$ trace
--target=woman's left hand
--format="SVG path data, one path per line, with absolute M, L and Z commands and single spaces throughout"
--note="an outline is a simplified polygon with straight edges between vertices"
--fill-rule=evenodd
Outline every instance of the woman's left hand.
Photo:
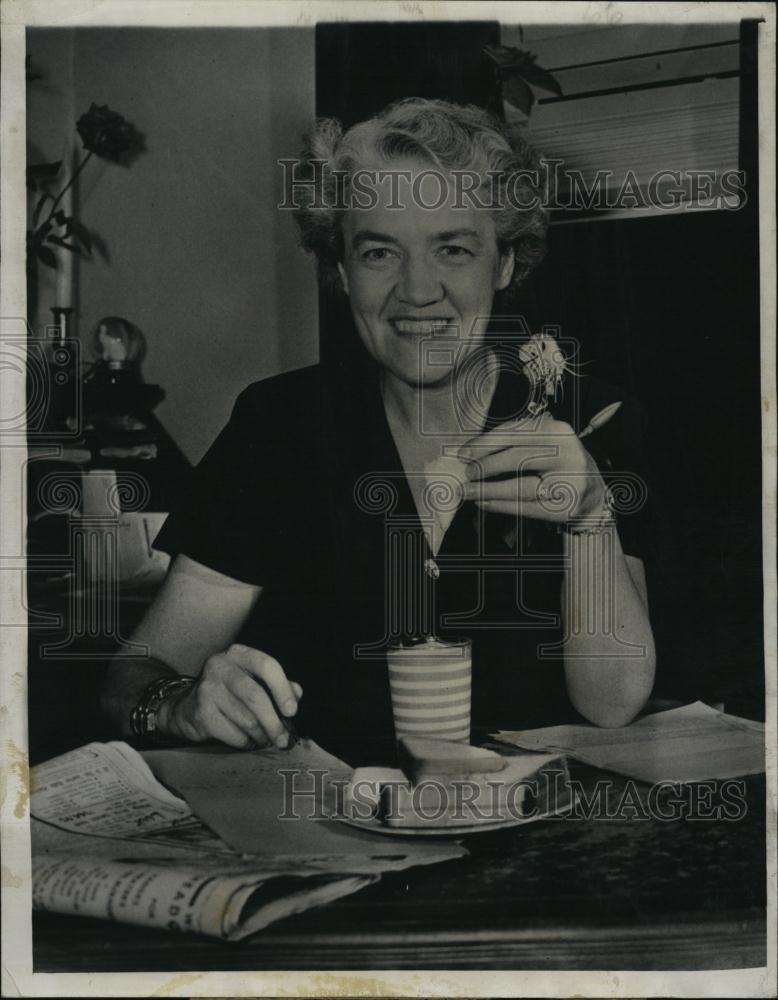
M 502 424 L 470 440 L 459 452 L 460 457 L 469 461 L 464 497 L 486 510 L 560 524 L 574 517 L 589 515 L 602 509 L 606 499 L 606 488 L 596 464 L 569 424 L 554 419 L 547 411 L 540 415 Z

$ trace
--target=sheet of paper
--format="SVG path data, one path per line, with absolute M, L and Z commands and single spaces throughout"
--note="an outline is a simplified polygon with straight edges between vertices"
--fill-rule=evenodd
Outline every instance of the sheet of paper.
M 461 856 L 467 851 L 454 843 L 435 848 L 425 844 L 399 852 L 383 840 L 326 817 L 338 811 L 338 781 L 344 794 L 352 769 L 308 740 L 287 751 L 235 752 L 219 746 L 147 751 L 148 762 L 126 743 L 90 744 L 32 768 L 33 853 L 98 855 L 107 860 L 121 858 L 170 861 L 184 858 L 249 854 L 260 856 L 276 872 L 373 874 Z M 186 795 L 188 802 L 172 793 L 161 780 Z
M 493 735 L 496 740 L 529 750 L 562 752 L 585 763 L 647 782 L 688 782 L 736 777 L 764 772 L 764 724 L 724 714 L 698 701 L 686 706 L 646 716 L 626 727 L 606 729 L 585 725 L 569 725 L 522 731 L 501 731 Z
M 226 748 L 204 747 L 147 751 L 143 755 L 157 777 L 185 798 L 195 814 L 237 851 L 258 856 L 303 856 L 308 860 L 336 863 L 338 870 L 354 873 L 399 870 L 417 864 L 426 864 L 462 856 L 467 851 L 458 844 L 433 845 L 421 841 L 404 843 L 402 851 L 388 839 L 352 828 L 334 817 L 352 772 L 350 767 L 308 740 L 303 740 L 287 751 L 273 749 L 239 753 Z

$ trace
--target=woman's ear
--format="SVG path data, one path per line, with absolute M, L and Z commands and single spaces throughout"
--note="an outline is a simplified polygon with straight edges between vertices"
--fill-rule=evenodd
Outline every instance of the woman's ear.
M 501 253 L 498 269 L 496 286 L 496 290 L 504 290 L 509 284 L 513 275 L 515 263 L 515 257 L 513 248 L 508 248 L 505 252 Z
M 349 293 L 348 280 L 345 269 L 342 263 L 338 261 L 337 267 L 341 280 L 344 291 L 347 296 Z

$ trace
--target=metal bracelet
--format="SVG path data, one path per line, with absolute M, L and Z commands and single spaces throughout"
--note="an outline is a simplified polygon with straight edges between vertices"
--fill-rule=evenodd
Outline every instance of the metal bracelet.
M 562 526 L 563 530 L 571 534 L 600 534 L 607 529 L 616 525 L 616 517 L 611 507 L 606 500 L 601 511 L 591 515 L 580 516 L 567 522 Z
M 188 689 L 195 683 L 196 677 L 188 675 L 157 678 L 146 687 L 139 701 L 130 714 L 130 727 L 133 735 L 143 738 L 154 737 L 158 735 L 157 726 L 157 712 L 163 701 L 172 695 Z

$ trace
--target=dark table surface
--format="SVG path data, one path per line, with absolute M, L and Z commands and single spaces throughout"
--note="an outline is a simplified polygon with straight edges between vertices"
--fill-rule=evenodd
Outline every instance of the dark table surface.
M 585 817 L 578 808 L 568 817 L 463 838 L 470 855 L 446 863 L 383 876 L 378 884 L 322 908 L 287 918 L 239 944 L 79 918 L 40 913 L 34 915 L 34 971 L 288 970 L 297 969 L 619 969 L 623 970 L 755 968 L 766 964 L 765 893 L 765 802 L 763 777 L 744 779 L 741 818 L 642 818 L 635 815 L 648 802 L 647 787 L 576 764 L 571 775 L 590 792 L 596 779 L 611 781 L 607 799 L 611 818 Z M 695 807 L 687 785 L 679 800 L 700 817 L 723 802 L 721 783 Z M 637 808 L 617 808 L 626 791 L 629 800 L 635 788 L 640 793 Z

